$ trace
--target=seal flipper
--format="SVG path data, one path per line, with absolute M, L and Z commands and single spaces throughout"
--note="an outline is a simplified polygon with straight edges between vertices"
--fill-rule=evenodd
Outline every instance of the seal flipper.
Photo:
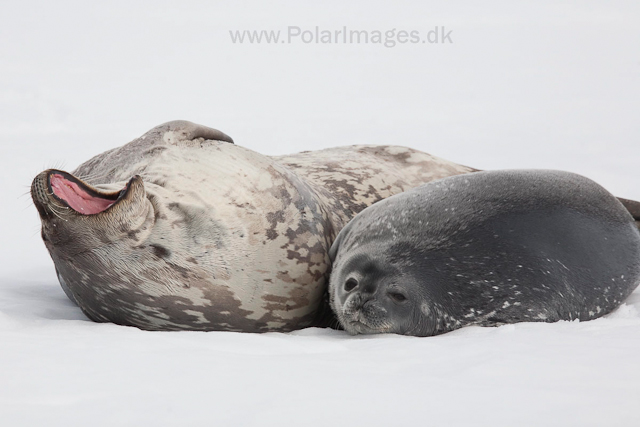
M 622 198 L 617 198 L 622 204 L 629 212 L 636 222 L 636 224 L 640 230 L 640 202 L 626 199 Z
M 170 136 L 169 139 L 176 138 L 184 140 L 192 140 L 198 138 L 202 138 L 206 140 L 215 140 L 227 142 L 233 144 L 234 142 L 232 138 L 219 130 L 183 120 L 175 120 L 158 126 L 152 130 L 160 129 L 166 132 L 171 132 L 175 134 Z M 168 139 L 165 135 L 164 140 Z
M 325 291 L 319 307 L 315 315 L 315 318 L 310 326 L 320 328 L 329 328 L 339 330 L 344 330 L 338 319 L 336 315 L 332 309 L 330 303 L 330 297 L 327 288 Z

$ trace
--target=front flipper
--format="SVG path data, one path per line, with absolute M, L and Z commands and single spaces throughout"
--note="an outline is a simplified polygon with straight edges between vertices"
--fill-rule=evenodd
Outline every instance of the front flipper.
M 177 120 L 162 124 L 153 129 L 159 129 L 165 132 L 164 138 L 166 142 L 171 142 L 166 139 L 187 140 L 193 140 L 198 138 L 202 138 L 206 140 L 214 140 L 228 142 L 234 144 L 233 139 L 219 130 L 190 122 L 182 120 Z M 167 132 L 171 132 L 168 136 Z

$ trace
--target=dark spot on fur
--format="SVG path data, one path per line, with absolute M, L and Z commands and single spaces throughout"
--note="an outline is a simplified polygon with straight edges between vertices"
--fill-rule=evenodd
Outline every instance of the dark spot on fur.
M 271 228 L 266 231 L 266 235 L 268 239 L 273 240 L 277 238 L 279 234 L 277 233 L 275 229 L 278 223 L 283 223 L 285 220 L 283 211 L 280 210 L 275 212 L 269 212 L 266 217 L 271 224 Z
M 155 244 L 151 244 L 150 246 L 153 250 L 154 255 L 155 255 L 160 258 L 167 258 L 169 257 L 171 253 L 168 249 L 163 246 Z
M 191 272 L 188 269 L 173 263 L 167 263 L 172 269 L 179 273 L 183 278 L 188 279 L 192 276 Z M 186 283 L 183 283 L 184 287 L 190 287 L 189 283 L 185 282 Z

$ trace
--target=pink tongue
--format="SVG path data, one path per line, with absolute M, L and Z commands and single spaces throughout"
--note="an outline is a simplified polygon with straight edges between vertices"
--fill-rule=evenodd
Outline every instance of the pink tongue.
M 75 183 L 66 179 L 61 175 L 55 174 L 50 177 L 50 183 L 55 195 L 66 202 L 71 208 L 80 213 L 86 215 L 99 213 L 104 211 L 116 202 L 115 201 L 92 196 L 82 189 Z

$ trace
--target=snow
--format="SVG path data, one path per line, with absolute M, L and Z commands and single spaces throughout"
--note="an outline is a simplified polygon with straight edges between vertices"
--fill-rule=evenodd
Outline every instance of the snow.
M 600 2 L 408 2 L 252 2 L 23 2 L 3 1 L 0 5 L 0 152 L 4 196 L 0 208 L 0 413 L 3 425 L 262 425 L 640 426 L 640 290 L 614 313 L 597 321 L 510 325 L 497 328 L 467 328 L 431 339 L 390 336 L 351 337 L 340 331 L 309 329 L 289 334 L 157 333 L 88 321 L 59 288 L 51 261 L 39 237 L 39 221 L 26 193 L 32 178 L 44 168 L 56 166 L 70 170 L 93 155 L 127 142 L 166 120 L 184 119 L 219 128 L 239 144 L 268 155 L 360 143 L 407 145 L 475 168 L 556 168 L 580 173 L 596 180 L 618 196 L 640 200 L 640 157 L 639 2 Z M 452 30 L 452 44 L 383 46 L 302 44 L 258 45 L 230 43 L 229 29 L 286 30 L 288 26 L 378 30 L 399 29 L 427 31 L 438 25 Z

